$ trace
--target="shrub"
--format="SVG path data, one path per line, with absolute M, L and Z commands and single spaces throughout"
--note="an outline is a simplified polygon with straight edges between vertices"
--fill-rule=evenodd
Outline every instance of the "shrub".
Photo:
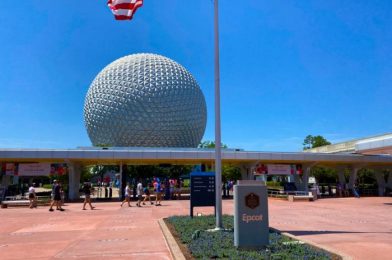
M 234 246 L 233 216 L 223 215 L 223 224 L 227 231 L 217 232 L 206 232 L 206 230 L 211 229 L 215 227 L 215 216 L 204 216 L 191 218 L 187 216 L 174 216 L 166 219 L 175 229 L 180 238 L 182 243 L 186 245 L 192 256 L 198 259 L 209 259 L 213 258 L 224 259 L 297 259 L 331 259 L 331 255 L 323 251 L 315 249 L 305 244 L 297 243 L 286 243 L 296 241 L 270 230 L 270 243 L 265 249 L 255 250 L 238 250 Z

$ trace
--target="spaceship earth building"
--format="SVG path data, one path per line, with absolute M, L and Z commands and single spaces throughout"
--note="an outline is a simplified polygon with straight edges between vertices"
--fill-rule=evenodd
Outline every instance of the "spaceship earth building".
M 152 147 L 196 147 L 200 142 L 205 131 L 207 114 L 204 96 L 195 79 L 183 66 L 168 58 L 154 54 L 135 54 L 120 58 L 107 66 L 99 73 L 91 84 L 85 99 L 84 110 L 84 119 L 87 131 L 93 145 L 103 145 L 120 147 L 127 146 Z

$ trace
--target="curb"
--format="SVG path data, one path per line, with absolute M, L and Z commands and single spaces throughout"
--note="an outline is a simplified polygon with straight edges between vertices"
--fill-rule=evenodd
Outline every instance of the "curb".
M 286 232 L 281 232 L 280 230 L 270 227 L 270 229 L 283 235 L 299 241 L 301 241 L 311 246 L 316 248 L 321 249 L 339 257 L 343 260 L 352 260 L 353 258 L 335 249 L 333 249 L 327 246 L 321 245 L 311 241 L 296 236 Z
M 159 225 L 165 238 L 165 240 L 166 242 L 173 259 L 176 260 L 186 260 L 186 259 L 176 241 L 172 235 L 163 219 L 159 219 L 158 222 Z

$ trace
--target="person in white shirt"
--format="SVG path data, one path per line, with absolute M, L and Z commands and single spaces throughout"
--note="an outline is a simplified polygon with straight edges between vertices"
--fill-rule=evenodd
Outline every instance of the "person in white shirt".
M 36 207 L 36 197 L 34 185 L 36 184 L 34 182 L 33 185 L 29 187 L 29 192 L 28 190 L 29 196 L 29 202 L 30 200 L 29 206 L 31 209 L 35 207 Z
M 122 201 L 121 206 L 122 208 L 122 205 L 126 202 L 127 202 L 129 207 L 131 207 L 130 201 L 131 191 L 130 185 L 128 182 L 127 184 L 124 191 L 125 199 Z
M 140 205 L 142 201 L 143 187 L 141 179 L 139 179 L 136 190 L 138 198 L 138 201 L 136 205 L 139 207 L 141 207 L 141 205 Z

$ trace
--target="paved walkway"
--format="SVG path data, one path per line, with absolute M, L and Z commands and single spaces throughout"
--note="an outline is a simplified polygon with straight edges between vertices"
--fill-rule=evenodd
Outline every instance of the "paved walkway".
M 115 259 L 171 259 L 170 254 L 157 222 L 158 219 L 171 215 L 184 215 L 189 214 L 189 201 L 164 201 L 162 207 L 148 206 L 141 208 L 125 206 L 121 208 L 119 203 L 96 203 L 97 209 L 83 211 L 80 204 L 67 204 L 64 212 L 57 211 L 49 212 L 47 207 L 41 207 L 37 209 L 17 208 L 0 209 L 0 259 L 52 259 L 56 258 Z M 271 226 L 315 242 L 328 246 L 359 259 L 391 259 L 392 251 L 392 198 L 364 198 L 358 199 L 349 198 L 345 199 L 325 199 L 314 202 L 291 202 L 276 200 L 269 200 Z M 231 214 L 233 210 L 233 201 L 224 201 L 224 213 Z M 213 208 L 196 208 L 195 213 L 200 212 L 204 214 L 213 213 Z
M 275 201 L 270 204 L 270 225 L 278 229 L 317 243 L 333 248 L 354 258 L 367 260 L 372 259 L 376 260 L 387 259 L 392 259 L 392 197 L 369 197 L 360 199 L 350 198 L 328 199 L 319 200 L 315 202 L 297 202 L 291 203 L 284 201 Z

